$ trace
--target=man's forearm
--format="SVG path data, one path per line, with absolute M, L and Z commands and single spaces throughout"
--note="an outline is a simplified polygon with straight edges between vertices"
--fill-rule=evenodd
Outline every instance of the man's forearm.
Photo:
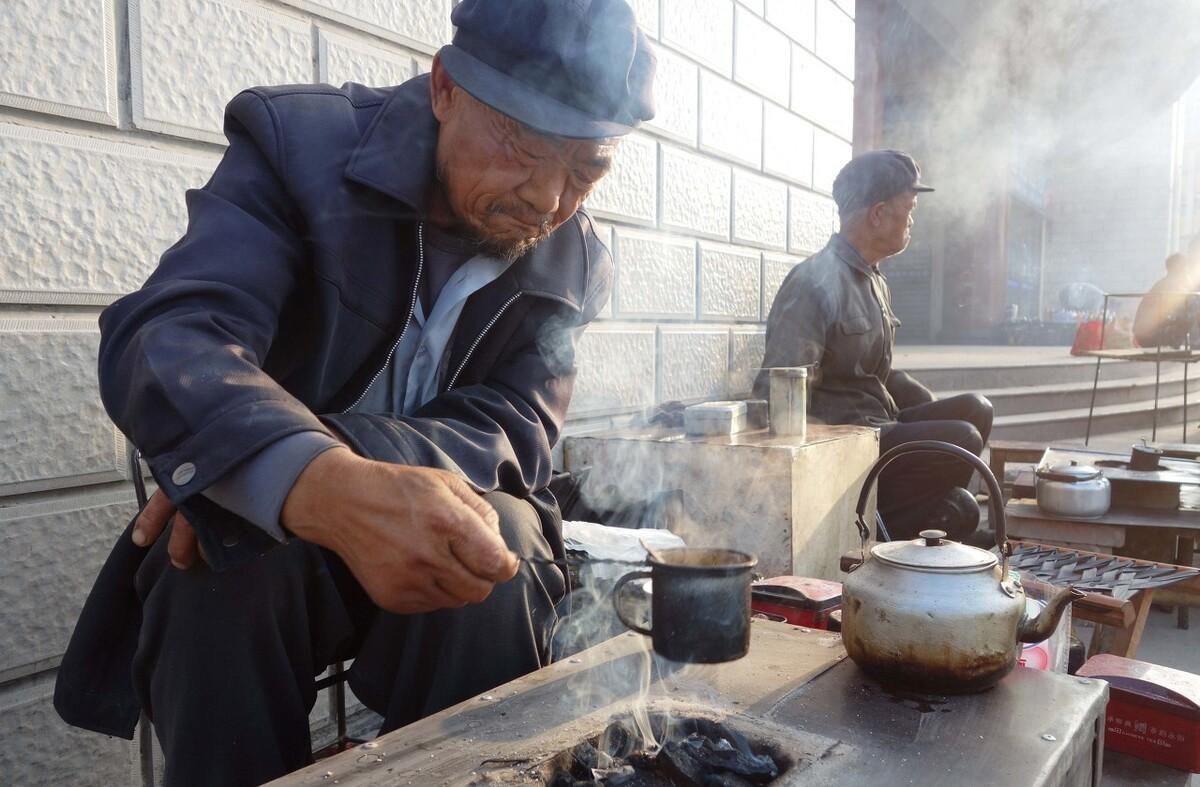
M 261 450 L 203 492 L 205 497 L 257 526 L 279 542 L 285 540 L 286 534 L 281 523 L 281 511 L 285 500 L 300 474 L 318 455 L 341 444 L 337 440 L 322 432 L 306 431 L 290 435 Z
M 907 373 L 899 370 L 892 370 L 886 382 L 886 387 L 901 409 L 935 401 L 936 397 L 933 392 Z

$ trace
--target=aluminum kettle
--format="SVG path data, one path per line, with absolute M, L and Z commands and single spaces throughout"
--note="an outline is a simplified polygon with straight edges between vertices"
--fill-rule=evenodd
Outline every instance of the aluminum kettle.
M 927 453 L 947 454 L 961 458 L 979 471 L 988 488 L 991 517 L 1001 558 L 989 551 L 951 541 L 941 530 L 924 530 L 917 539 L 876 544 L 870 548 L 870 556 L 843 581 L 842 636 L 849 657 L 871 677 L 907 690 L 943 694 L 971 693 L 992 687 L 1015 667 L 1022 642 L 1037 642 L 1050 637 L 1067 605 L 1084 594 L 1070 587 L 1058 592 L 1035 618 L 1027 616 L 1024 590 L 1016 573 L 1007 569 L 1012 550 L 1007 538 L 1000 486 L 988 467 L 977 456 L 955 445 L 938 441 L 917 441 L 899 446 L 882 455 L 868 473 L 857 506 L 857 525 L 864 549 L 870 534 L 863 516 L 878 475 L 899 456 Z

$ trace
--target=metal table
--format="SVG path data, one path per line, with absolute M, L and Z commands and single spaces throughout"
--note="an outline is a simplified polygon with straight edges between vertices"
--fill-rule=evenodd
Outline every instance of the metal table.
M 1165 349 L 1160 346 L 1153 348 L 1103 349 L 1106 330 L 1110 298 L 1144 298 L 1147 293 L 1113 293 L 1105 295 L 1101 323 L 1100 349 L 1084 353 L 1096 359 L 1096 365 L 1085 436 L 1085 445 L 1089 442 L 1098 386 L 1101 362 L 1105 359 L 1140 362 L 1153 362 L 1155 366 L 1155 391 L 1151 439 L 1157 439 L 1157 423 L 1161 366 L 1162 362 L 1182 363 L 1184 368 L 1183 392 L 1183 443 L 1187 443 L 1188 405 L 1188 368 L 1191 363 L 1200 362 L 1200 350 L 1195 350 L 1190 346 L 1190 333 L 1187 346 L 1182 349 Z M 1200 293 L 1169 293 L 1186 297 L 1187 319 L 1191 323 L 1191 303 Z

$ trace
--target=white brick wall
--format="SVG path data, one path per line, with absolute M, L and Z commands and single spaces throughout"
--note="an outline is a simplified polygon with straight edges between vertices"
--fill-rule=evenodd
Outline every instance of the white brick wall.
M 116 9 L 115 0 L 6 0 L 0 11 L 0 40 L 3 44 L 4 59 L 0 74 L 0 104 L 114 125 L 117 121 L 117 74 L 114 30 Z
M 57 783 L 122 784 L 133 771 L 131 746 L 58 726 L 47 704 L 53 670 L 99 562 L 132 513 L 121 438 L 107 420 L 95 389 L 96 315 L 112 299 L 139 286 L 185 226 L 184 191 L 204 184 L 223 151 L 222 108 L 240 89 L 259 84 L 353 81 L 385 86 L 429 70 L 434 52 L 451 37 L 449 0 L 6 0 L 0 3 L 0 40 L 6 43 L 0 83 L 0 313 L 0 431 L 10 449 L 0 456 L 0 547 L 10 559 L 0 564 L 0 628 L 9 633 L 0 649 L 0 706 L 17 736 L 0 761 L 5 776 Z M 658 402 L 745 394 L 762 353 L 762 322 L 785 271 L 824 242 L 834 222 L 828 191 L 832 175 L 848 155 L 852 121 L 854 42 L 852 0 L 631 0 L 659 50 L 658 115 L 646 128 L 625 140 L 613 173 L 589 199 L 616 261 L 615 298 L 583 340 L 569 430 L 620 422 Z

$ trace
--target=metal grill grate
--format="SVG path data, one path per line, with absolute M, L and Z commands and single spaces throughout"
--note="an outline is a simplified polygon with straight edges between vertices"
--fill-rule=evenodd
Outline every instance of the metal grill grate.
M 1081 554 L 1065 548 L 1022 543 L 1015 551 L 1010 561 L 1010 567 L 1029 573 L 1042 580 L 1057 585 L 1072 585 L 1081 590 L 1108 594 L 1123 599 L 1140 590 L 1163 587 L 1200 575 L 1200 569 L 1173 567 L 1122 557 Z

